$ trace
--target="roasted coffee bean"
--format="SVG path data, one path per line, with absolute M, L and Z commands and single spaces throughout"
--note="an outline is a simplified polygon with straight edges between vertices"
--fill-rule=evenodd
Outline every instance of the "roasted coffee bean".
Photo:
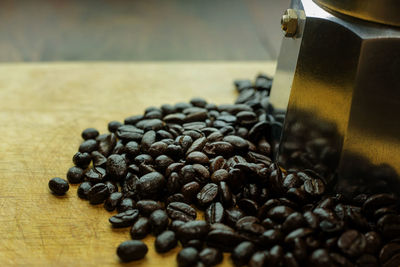
M 125 177 L 127 173 L 127 166 L 125 158 L 121 155 L 113 154 L 108 157 L 107 162 L 106 168 L 107 174 L 111 176 L 109 177 L 114 179 L 119 180 Z
M 114 148 L 117 142 L 116 137 L 114 134 L 102 134 L 97 137 L 96 140 L 98 144 L 98 151 L 105 156 L 108 156 Z
M 210 142 L 222 141 L 224 137 L 224 135 L 220 132 L 222 131 L 216 130 L 218 131 L 214 132 L 207 136 L 207 141 Z
M 382 247 L 382 248 L 379 254 L 379 260 L 382 266 L 388 267 L 392 267 L 399 266 L 400 262 L 400 244 L 396 243 L 389 243 Z
M 82 153 L 81 152 L 77 152 L 73 157 L 73 162 L 75 165 L 84 169 L 90 164 L 91 160 L 91 156 L 90 154 L 86 152 Z
M 194 151 L 190 153 L 189 153 L 186 158 L 186 162 L 188 163 L 192 163 L 207 164 L 209 163 L 209 158 L 203 153 L 198 151 Z
M 130 240 L 122 243 L 118 246 L 117 250 L 117 254 L 121 260 L 121 261 L 126 262 L 137 260 L 144 258 L 148 251 L 146 244 L 141 241 L 137 240 Z
M 185 224 L 185 222 L 180 220 L 174 220 L 170 223 L 169 228 L 169 229 L 175 232 L 177 232 L 180 226 L 184 224 Z
M 233 205 L 233 196 L 231 191 L 227 183 L 225 182 L 220 182 L 219 185 L 219 192 L 220 200 L 224 207 L 229 207 Z
M 304 191 L 313 196 L 319 195 L 318 196 L 323 194 L 325 191 L 325 186 L 322 180 L 318 179 L 310 179 L 304 181 Z
M 141 177 L 137 183 L 137 189 L 140 195 L 144 198 L 156 198 L 158 197 L 160 192 L 163 190 L 165 182 L 163 175 L 157 172 L 151 172 Z
M 207 141 L 206 137 L 201 137 L 194 141 L 187 149 L 186 153 L 187 155 L 195 151 L 202 151 L 203 148 L 207 142 Z M 184 149 L 185 150 L 184 146 L 181 145 Z
M 150 214 L 149 219 L 152 231 L 155 235 L 157 235 L 161 233 L 165 230 L 166 230 L 169 223 L 168 217 L 167 213 L 163 210 L 159 209 L 160 210 L 156 210 Z
M 50 180 L 48 184 L 50 190 L 56 195 L 64 195 L 69 189 L 69 185 L 67 181 L 61 178 L 57 177 L 55 177 Z
M 331 266 L 333 267 L 328 251 L 325 249 L 316 249 L 311 255 L 309 261 L 313 266 L 320 267 L 324 267 Z
M 284 262 L 285 266 L 290 267 L 298 267 L 299 265 L 299 264 L 293 254 L 289 252 L 287 252 L 284 256 Z
M 397 197 L 393 195 L 389 194 L 375 194 L 377 195 L 373 195 L 367 199 L 364 203 L 362 207 L 364 213 L 368 215 L 372 215 L 376 210 L 384 206 L 389 206 L 395 204 L 397 200 Z
M 119 213 L 109 218 L 109 222 L 111 223 L 113 227 L 117 228 L 126 227 L 133 225 L 135 223 L 139 216 L 139 211 L 136 209 L 132 209 L 121 213 Z
M 158 235 L 155 241 L 155 248 L 158 253 L 164 253 L 169 251 L 175 247 L 177 246 L 177 240 L 174 232 L 172 231 L 167 230 Z
M 158 156 L 166 153 L 168 145 L 164 142 L 160 141 L 153 143 L 148 150 L 148 153 L 154 158 Z
M 219 169 L 212 173 L 211 177 L 211 181 L 214 183 L 218 184 L 219 182 L 226 181 L 224 182 L 228 181 L 229 177 L 229 172 L 227 170 L 223 169 Z
M 302 227 L 305 226 L 306 222 L 302 214 L 298 212 L 294 212 L 287 217 L 282 225 L 282 230 L 285 232 L 290 232 L 294 230 Z
M 181 191 L 185 198 L 188 202 L 192 202 L 201 188 L 200 184 L 195 181 L 191 182 L 190 182 L 182 186 Z
M 244 139 L 238 136 L 230 135 L 223 138 L 223 141 L 230 143 L 237 151 L 242 152 L 247 150 L 249 146 L 249 143 Z
M 119 192 L 115 192 L 111 194 L 110 195 L 107 199 L 104 204 L 104 208 L 108 211 L 112 211 L 116 209 L 116 208 L 122 200 L 123 194 Z M 83 184 L 82 182 L 81 186 Z
M 85 140 L 79 147 L 79 152 L 84 153 L 91 153 L 91 152 L 96 150 L 98 146 L 97 141 L 93 139 L 87 139 L 89 140 Z
M 381 248 L 382 240 L 380 236 L 377 232 L 372 231 L 365 234 L 366 244 L 366 246 L 364 252 L 370 254 L 376 254 L 379 250 Z
M 183 249 L 178 253 L 177 258 L 178 267 L 189 267 L 194 266 L 197 262 L 199 258 L 198 252 L 195 248 L 191 247 L 188 247 Z
M 260 243 L 263 247 L 267 247 L 268 248 L 274 246 L 272 245 L 281 244 L 282 242 L 284 237 L 281 231 L 279 230 L 274 229 L 270 229 L 270 230 L 265 231 L 260 238 L 261 239 Z
M 153 200 L 149 200 L 143 199 L 145 200 L 139 200 L 136 204 L 137 209 L 139 210 L 140 214 L 144 216 L 148 216 L 154 211 L 160 209 L 162 209 L 161 205 L 157 202 Z
M 235 266 L 241 266 L 246 265 L 255 251 L 255 247 L 254 244 L 248 241 L 244 241 L 235 247 L 232 252 L 231 257 Z
M 125 117 L 124 124 L 131 125 L 135 125 L 138 121 L 142 120 L 144 116 L 142 115 L 133 115 L 135 116 L 131 116 L 126 118 Z
M 232 154 L 234 150 L 234 148 L 230 143 L 222 141 L 218 141 L 214 142 L 205 144 L 203 151 L 209 155 L 223 155 L 228 156 Z
M 84 199 L 88 199 L 88 193 L 91 188 L 94 185 L 90 182 L 84 182 L 80 184 L 77 190 L 77 194 L 80 198 Z
M 204 206 L 208 205 L 212 202 L 214 201 L 218 194 L 218 187 L 216 184 L 212 183 L 208 183 L 203 187 L 197 195 L 197 200 L 199 204 L 199 205 Z
M 221 203 L 220 202 L 216 202 L 211 204 L 210 205 L 205 211 L 205 220 L 210 224 L 218 223 L 222 223 L 224 218 L 224 209 Z
M 100 204 L 104 202 L 108 197 L 110 195 L 109 188 L 103 183 L 98 183 L 90 188 L 87 194 L 88 199 L 90 203 L 91 204 L 95 205 L 96 204 Z
M 291 243 L 297 238 L 302 238 L 306 237 L 314 232 L 313 231 L 313 230 L 309 228 L 299 228 L 289 233 L 285 238 L 285 243 Z
M 129 210 L 134 209 L 136 205 L 135 201 L 130 198 L 125 198 L 121 200 L 117 207 L 117 211 L 120 213 Z
M 136 124 L 135 126 L 140 129 L 148 130 L 152 130 L 157 131 L 163 128 L 163 122 L 159 119 L 144 119 L 146 120 L 142 120 L 137 123 Z
M 84 177 L 83 178 L 84 170 L 76 166 L 74 166 L 69 169 L 67 173 L 67 179 L 69 183 L 74 184 L 82 182 Z
M 126 142 L 133 141 L 140 142 L 143 136 L 144 132 L 143 130 L 131 125 L 123 125 L 119 127 L 116 132 L 117 137 Z
M 183 195 L 184 194 L 178 193 L 171 195 L 166 199 L 166 203 L 164 204 L 168 205 L 173 202 L 178 202 L 187 203 L 187 201 Z
M 186 222 L 191 221 L 196 219 L 196 210 L 187 204 L 182 202 L 171 202 L 167 207 L 167 212 L 169 217 L 173 220 L 180 220 Z
M 123 125 L 121 122 L 117 121 L 112 121 L 108 123 L 108 130 L 113 133 L 116 132 L 119 127 Z
M 231 251 L 240 243 L 244 241 L 245 241 L 243 237 L 232 231 L 226 230 L 213 230 L 208 233 L 206 240 L 208 246 L 220 249 L 225 252 L 230 251 Z
M 313 229 L 317 229 L 319 225 L 319 220 L 318 216 L 310 211 L 306 211 L 303 215 L 305 220 L 306 221 L 308 226 Z
M 384 238 L 391 239 L 395 238 L 400 236 L 400 215 L 389 214 L 384 216 L 378 220 L 377 225 L 378 229 Z
M 355 257 L 361 255 L 364 251 L 366 247 L 366 240 L 364 235 L 356 230 L 349 230 L 345 232 L 340 236 L 340 237 L 337 244 L 339 249 L 345 254 L 351 257 Z
M 275 221 L 283 222 L 288 216 L 294 212 L 295 211 L 291 208 L 287 206 L 278 206 L 271 208 L 268 212 L 268 216 Z
M 210 174 L 207 168 L 200 164 L 194 164 L 192 167 L 194 171 L 194 177 L 191 178 L 193 179 L 202 184 L 203 184 L 209 181 L 210 175 Z
M 238 207 L 242 210 L 248 215 L 255 215 L 257 214 L 258 206 L 256 202 L 250 199 L 244 198 L 243 198 L 237 202 Z
M 99 134 L 98 130 L 94 128 L 88 128 L 82 131 L 81 135 L 84 140 L 91 139 L 95 139 Z
M 185 243 L 190 240 L 197 239 L 201 240 L 205 238 L 209 230 L 209 226 L 206 221 L 199 220 L 195 220 L 197 221 L 191 221 L 187 222 L 179 227 L 177 231 L 177 235 L 179 240 L 183 243 Z
M 218 264 L 222 262 L 223 258 L 223 256 L 221 252 L 218 249 L 214 248 L 207 248 L 209 247 L 202 249 L 199 254 L 200 261 L 206 266 L 213 266 Z
M 269 264 L 272 266 L 278 266 L 279 264 L 279 263 L 283 262 L 284 255 L 284 251 L 282 247 L 280 245 L 276 245 L 272 247 L 269 252 Z
M 173 163 L 174 163 L 174 160 L 171 158 L 165 155 L 161 155 L 156 158 L 155 159 L 155 165 L 156 169 L 161 170 L 159 171 L 164 172 L 167 167 Z
M 93 151 L 89 156 L 89 162 L 90 164 L 90 159 L 94 160 L 93 161 L 93 166 L 96 167 L 102 167 L 104 168 L 106 164 L 107 160 L 107 159 L 104 155 L 97 151 Z M 84 153 L 82 154 L 86 154 L 88 153 Z M 85 168 L 88 166 L 87 164 Z
M 144 217 L 141 217 L 137 219 L 137 220 L 133 225 L 130 231 L 130 236 L 131 234 L 132 239 L 142 239 L 146 237 L 150 232 L 151 228 L 150 223 L 148 218 Z
M 88 181 L 94 184 L 104 182 L 106 171 L 104 168 L 98 167 L 94 167 L 85 172 L 85 176 Z
M 225 222 L 230 226 L 235 226 L 237 221 L 243 217 L 245 216 L 245 215 L 242 210 L 241 210 L 238 208 L 231 208 L 225 210 Z

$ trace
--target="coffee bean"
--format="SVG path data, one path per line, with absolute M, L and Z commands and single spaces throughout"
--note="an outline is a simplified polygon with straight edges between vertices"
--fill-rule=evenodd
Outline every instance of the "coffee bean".
M 216 202 L 211 204 L 210 205 L 205 211 L 205 220 L 210 224 L 223 222 L 224 216 L 224 209 L 221 203 L 220 202 Z
M 109 218 L 109 222 L 111 223 L 113 227 L 117 228 L 126 227 L 133 225 L 135 223 L 139 216 L 139 211 L 136 209 L 132 209 L 121 213 L 119 213 Z
M 379 262 L 377 258 L 373 255 L 368 254 L 364 254 L 358 258 L 356 262 L 357 266 L 361 266 L 370 267 L 379 266 Z M 398 261 L 394 266 L 398 266 L 398 265 L 400 262 L 400 261 Z M 348 266 L 352 263 L 348 262 L 347 266 Z M 345 266 L 344 264 L 343 266 Z
M 121 261 L 128 262 L 141 259 L 144 258 L 148 251 L 146 244 L 141 241 L 137 240 L 130 240 L 122 243 L 118 246 L 117 250 L 117 254 L 121 260 Z
M 73 157 L 73 162 L 75 165 L 84 169 L 90 164 L 91 160 L 91 156 L 90 154 L 86 152 L 82 153 L 81 152 L 77 152 Z
M 234 148 L 230 143 L 222 141 L 218 141 L 214 142 L 205 144 L 203 151 L 209 155 L 223 155 L 227 156 L 232 154 L 234 150 Z
M 208 233 L 206 240 L 208 246 L 216 248 L 226 252 L 227 251 L 232 251 L 237 245 L 243 241 L 244 241 L 244 238 L 232 231 L 224 230 L 213 230 Z
M 130 231 L 130 236 L 131 234 L 132 239 L 142 239 L 146 237 L 150 232 L 151 228 L 150 223 L 148 218 L 144 217 L 141 217 L 137 219 L 137 220 L 133 225 Z
M 231 135 L 229 136 L 225 136 L 223 139 L 223 141 L 230 143 L 237 151 L 242 152 L 247 150 L 249 146 L 249 143 L 244 139 L 238 136 Z
M 168 217 L 167 213 L 163 210 L 159 209 L 160 210 L 156 210 L 150 214 L 149 219 L 152 231 L 155 235 L 157 235 L 163 232 L 167 227 L 169 223 Z
M 241 266 L 246 265 L 255 251 L 255 246 L 251 242 L 245 241 L 235 247 L 232 252 L 231 257 L 235 266 Z
M 285 238 L 285 243 L 289 243 L 293 242 L 296 238 L 302 238 L 306 237 L 314 232 L 313 231 L 313 230 L 309 228 L 299 228 L 289 233 Z
M 345 232 L 340 236 L 340 237 L 337 244 L 339 248 L 345 254 L 351 257 L 355 257 L 361 255 L 364 251 L 366 247 L 366 241 L 365 236 L 361 233 L 355 230 L 349 230 Z
M 94 167 L 85 172 L 85 176 L 88 181 L 94 184 L 104 182 L 105 174 L 106 176 L 106 171 L 104 168 L 98 167 Z
M 310 264 L 314 265 L 312 266 L 320 267 L 333 266 L 329 255 L 328 251 L 324 249 L 317 249 L 311 254 L 310 259 Z
M 107 199 L 104 204 L 104 208 L 108 211 L 112 211 L 116 209 L 116 208 L 122 200 L 123 194 L 119 192 L 115 192 L 111 194 L 110 195 Z M 81 186 L 83 184 L 82 182 Z
M 288 216 L 294 212 L 295 211 L 291 208 L 286 206 L 277 206 L 272 208 L 268 211 L 268 215 L 272 220 L 283 222 Z
M 209 162 L 209 158 L 203 153 L 198 151 L 194 151 L 190 153 L 189 153 L 186 158 L 186 162 L 188 163 L 192 163 L 192 164 L 196 163 L 203 164 L 208 164 Z
M 103 183 L 98 183 L 90 188 L 87 193 L 87 196 L 90 203 L 91 204 L 95 205 L 96 204 L 100 204 L 104 202 L 108 197 L 110 195 L 109 188 Z
M 165 182 L 163 175 L 157 172 L 151 172 L 141 177 L 137 183 L 137 189 L 140 195 L 144 198 L 157 198 L 162 190 L 164 186 Z
M 206 137 L 202 137 L 195 140 L 187 149 L 186 155 L 187 153 L 187 155 L 195 151 L 201 151 L 205 145 L 207 141 Z M 184 149 L 185 150 L 184 146 L 182 146 Z
M 167 212 L 169 217 L 173 220 L 180 220 L 186 222 L 197 219 L 196 218 L 196 210 L 187 204 L 182 202 L 171 202 L 167 207 Z
M 375 194 L 377 195 L 373 195 L 367 199 L 364 203 L 362 207 L 363 211 L 368 215 L 372 215 L 376 210 L 384 206 L 388 206 L 392 205 L 396 203 L 397 199 L 394 195 L 388 194 Z
M 56 195 L 64 195 L 69 189 L 69 185 L 67 181 L 61 178 L 57 177 L 55 177 L 50 180 L 48 184 L 50 190 Z
M 115 154 L 108 156 L 106 168 L 107 174 L 111 176 L 110 177 L 114 179 L 119 180 L 125 177 L 127 173 L 127 165 L 124 157 L 120 155 Z
M 395 238 L 400 236 L 400 215 L 389 214 L 384 216 L 378 220 L 377 225 L 378 229 L 384 238 L 391 239 Z
M 90 153 L 95 150 L 97 149 L 98 145 L 96 140 L 92 139 L 87 139 L 89 140 L 85 140 L 79 147 L 79 152 L 84 153 Z
M 280 245 L 276 245 L 272 247 L 269 252 L 269 263 L 271 266 L 275 266 L 279 265 L 279 263 L 283 261 L 284 256 L 284 252 L 282 247 Z
M 209 228 L 208 224 L 204 221 L 200 220 L 195 220 L 197 221 L 191 221 L 187 222 L 179 227 L 177 231 L 177 235 L 179 240 L 183 243 L 185 243 L 190 240 L 196 239 L 200 239 L 200 240 L 205 238 L 209 230 Z
M 237 202 L 238 207 L 242 210 L 248 215 L 255 215 L 257 214 L 258 206 L 256 202 L 250 199 L 244 198 L 243 198 Z
M 69 169 L 67 173 L 67 178 L 69 183 L 74 184 L 79 183 L 83 181 L 83 175 L 84 173 L 83 169 L 80 168 L 76 166 L 74 166 Z
M 98 130 L 94 128 L 88 128 L 84 130 L 83 130 L 81 134 L 82 138 L 85 140 L 91 139 L 95 139 L 99 134 Z
M 225 210 L 225 221 L 228 225 L 233 226 L 235 226 L 236 222 L 240 219 L 246 215 L 238 208 L 231 208 Z
M 201 250 L 199 254 L 200 261 L 206 266 L 213 266 L 218 264 L 222 262 L 223 258 L 223 256 L 221 252 L 218 249 L 214 248 L 205 248 Z
M 298 212 L 294 212 L 287 217 L 282 225 L 282 230 L 285 232 L 290 232 L 294 230 L 302 227 L 306 225 L 306 222 L 302 214 Z
M 203 187 L 197 195 L 197 199 L 198 203 L 202 206 L 205 206 L 209 204 L 217 197 L 218 191 L 218 187 L 216 184 L 212 183 L 208 183 Z
M 155 248 L 158 253 L 164 253 L 169 251 L 175 247 L 177 246 L 177 240 L 174 232 L 172 231 L 167 230 L 158 235 L 155 241 Z
M 196 264 L 199 258 L 198 252 L 195 248 L 189 247 L 183 249 L 178 253 L 177 258 L 177 262 L 179 267 L 190 267 Z
M 197 194 L 201 188 L 200 184 L 198 182 L 194 181 L 192 182 L 190 182 L 182 186 L 181 191 L 185 198 L 188 202 L 192 202 Z
M 304 191 L 313 196 L 318 195 L 322 195 L 325 191 L 325 186 L 323 182 L 319 179 L 312 179 L 304 181 Z
M 143 136 L 144 132 L 143 130 L 131 125 L 123 125 L 119 127 L 116 132 L 116 136 L 122 140 L 123 140 L 127 142 L 132 141 L 140 142 Z
M 135 201 L 130 198 L 125 198 L 118 204 L 117 209 L 117 211 L 120 213 L 129 210 L 134 209 L 136 205 Z
M 157 131 L 163 128 L 163 122 L 159 119 L 144 119 L 146 120 L 142 120 L 138 122 L 137 122 L 135 126 L 140 129 L 148 130 L 152 130 Z
M 116 138 L 117 137 L 113 134 L 102 134 L 97 137 L 96 140 L 98 144 L 98 151 L 105 156 L 107 156 L 111 153 L 115 146 L 117 141 Z
M 162 208 L 160 204 L 153 200 L 148 200 L 144 199 L 137 202 L 136 205 L 141 215 L 146 216 L 148 216 L 154 211 Z
M 389 243 L 382 247 L 382 248 L 379 254 L 379 260 L 382 266 L 388 267 L 392 267 L 399 266 L 400 260 L 400 244 L 396 243 Z

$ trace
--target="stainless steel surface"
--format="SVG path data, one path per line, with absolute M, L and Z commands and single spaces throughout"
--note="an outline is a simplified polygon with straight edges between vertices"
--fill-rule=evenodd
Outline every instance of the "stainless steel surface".
M 286 119 L 278 159 L 283 168 L 310 168 L 329 178 L 337 174 L 342 178 L 340 185 L 343 190 L 352 191 L 356 188 L 369 187 L 374 190 L 384 191 L 383 186 L 396 187 L 391 181 L 398 178 L 400 171 L 400 123 L 398 118 L 400 114 L 400 29 L 363 21 L 349 17 L 338 17 L 321 8 L 311 0 L 294 0 L 291 6 L 304 15 L 302 25 L 295 38 L 284 38 L 279 58 L 277 70 L 271 94 L 271 101 L 279 108 L 285 107 L 288 100 Z M 291 96 L 284 101 L 276 102 L 277 94 Z M 386 178 L 378 182 L 374 177 L 383 171 Z
M 337 12 L 347 15 L 373 22 L 375 22 L 389 25 L 400 26 L 400 0 L 314 0 L 315 2 L 324 7 Z

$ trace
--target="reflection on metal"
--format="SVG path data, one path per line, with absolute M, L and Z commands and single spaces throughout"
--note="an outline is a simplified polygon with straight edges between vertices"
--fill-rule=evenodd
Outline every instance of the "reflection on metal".
M 319 7 L 311 0 L 294 0 L 291 7 L 303 14 L 302 25 L 295 38 L 284 38 L 273 87 L 271 91 L 271 103 L 280 108 L 288 107 L 278 160 L 285 169 L 310 168 L 327 177 L 336 173 L 342 178 L 338 186 L 351 191 L 365 187 L 382 192 L 396 189 L 393 182 L 400 172 L 400 122 L 398 118 L 400 114 L 400 29 L 363 21 L 349 17 L 340 18 Z M 378 182 L 376 174 L 382 175 Z M 288 98 L 277 97 L 286 94 Z
M 337 0 L 313 0 L 322 6 L 334 11 L 347 15 L 373 22 L 381 23 L 396 26 L 400 26 L 400 1 L 396 0 L 353 0 L 349 1 Z

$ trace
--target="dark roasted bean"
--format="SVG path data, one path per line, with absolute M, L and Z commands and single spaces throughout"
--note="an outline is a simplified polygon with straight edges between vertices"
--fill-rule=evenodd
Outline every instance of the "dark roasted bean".
M 366 242 L 365 253 L 374 254 L 376 254 L 379 250 L 381 247 L 382 241 L 380 236 L 377 232 L 371 231 L 372 232 L 367 232 L 365 235 Z
M 195 265 L 199 259 L 198 252 L 195 248 L 191 247 L 188 247 L 183 249 L 178 253 L 177 258 L 178 267 L 190 267 Z
M 96 140 L 92 139 L 87 139 L 89 140 L 85 140 L 79 147 L 79 152 L 83 153 L 85 152 L 90 153 L 95 150 L 97 149 L 98 145 Z
M 218 192 L 218 187 L 216 184 L 212 183 L 208 183 L 203 187 L 197 195 L 197 199 L 198 203 L 202 206 L 205 206 L 209 204 L 214 201 L 214 200 L 217 196 Z
M 209 162 L 209 158 L 203 153 L 198 151 L 194 151 L 190 153 L 189 153 L 186 158 L 186 162 L 188 163 L 192 163 L 192 164 L 196 163 L 203 164 L 208 164 Z
M 190 147 L 187 148 L 186 154 L 189 154 L 195 151 L 201 151 L 205 145 L 207 141 L 206 137 L 202 137 L 200 138 L 199 138 L 192 143 L 191 143 Z M 183 146 L 182 147 L 185 149 Z
M 179 240 L 183 243 L 185 243 L 190 240 L 195 239 L 197 239 L 201 240 L 205 238 L 209 230 L 209 226 L 206 221 L 199 220 L 195 220 L 197 221 L 191 221 L 187 222 L 179 227 L 177 231 L 177 235 Z
M 98 143 L 98 151 L 105 156 L 107 156 L 111 153 L 114 148 L 116 144 L 116 136 L 113 134 L 102 134 L 97 137 L 96 140 Z
M 244 198 L 243 198 L 237 202 L 238 207 L 242 210 L 248 215 L 255 215 L 257 214 L 258 206 L 256 202 L 250 199 Z
M 400 236 L 400 215 L 388 214 L 379 219 L 377 223 L 378 230 L 380 231 L 384 238 L 392 239 Z
M 164 186 L 165 182 L 163 175 L 157 172 L 151 172 L 141 177 L 137 183 L 137 189 L 140 195 L 144 198 L 148 197 L 153 198 L 157 198 L 162 190 Z
M 208 246 L 220 249 L 223 251 L 232 251 L 237 245 L 243 241 L 244 241 L 244 238 L 232 231 L 224 230 L 213 230 L 208 233 L 206 241 Z
M 293 231 L 288 234 L 285 238 L 285 243 L 289 243 L 293 242 L 296 238 L 303 238 L 308 236 L 309 235 L 313 233 L 313 230 L 309 228 L 300 228 L 298 229 Z
M 86 172 L 85 171 L 85 176 L 89 182 L 96 183 L 98 183 L 103 182 L 106 174 L 106 170 L 103 168 L 99 167 L 95 167 L 90 169 Z
M 115 154 L 108 156 L 106 167 L 107 174 L 111 176 L 109 177 L 112 178 L 116 180 L 119 180 L 126 177 L 127 171 L 127 165 L 124 157 L 120 155 L 116 154 Z
M 83 130 L 81 134 L 82 138 L 85 140 L 91 139 L 95 139 L 99 134 L 98 130 L 94 128 L 88 128 L 84 130 Z
M 141 217 L 137 219 L 137 220 L 133 225 L 130 231 L 130 236 L 131 234 L 132 239 L 142 239 L 146 237 L 150 232 L 151 228 L 149 221 L 149 219 L 145 217 Z
M 125 198 L 118 204 L 117 209 L 117 211 L 120 213 L 129 210 L 134 209 L 136 205 L 135 201 L 130 198 Z
M 241 266 L 246 265 L 255 251 L 255 246 L 251 242 L 245 241 L 235 247 L 232 252 L 231 257 L 235 266 Z
M 186 223 L 183 221 L 177 220 L 173 220 L 170 225 L 169 228 L 170 229 L 175 232 L 177 232 L 180 226 Z
M 231 208 L 226 210 L 225 211 L 225 221 L 228 225 L 233 226 L 235 226 L 237 221 L 246 215 L 238 208 Z
M 290 232 L 294 230 L 302 227 L 305 226 L 306 222 L 302 214 L 298 212 L 294 212 L 287 217 L 282 225 L 282 230 L 285 232 Z
M 229 172 L 227 170 L 223 169 L 219 169 L 212 173 L 211 177 L 211 181 L 218 184 L 219 182 L 226 181 L 229 179 Z
M 87 194 L 90 204 L 98 204 L 102 203 L 107 199 L 110 194 L 109 189 L 104 183 L 98 183 L 90 188 Z
M 167 230 L 158 235 L 155 241 L 155 248 L 158 253 L 163 253 L 167 252 L 177 246 L 177 240 L 174 232 L 172 231 Z
M 309 260 L 312 265 L 312 266 L 321 267 L 326 267 L 331 266 L 333 267 L 328 251 L 325 249 L 316 249 L 311 255 Z
M 259 252 L 255 252 L 250 259 L 249 264 L 248 262 L 249 267 L 261 267 L 268 266 L 269 256 L 269 255 L 268 251 L 257 251 Z
M 171 202 L 167 207 L 167 212 L 169 216 L 172 220 L 179 220 L 187 222 L 196 219 L 196 210 L 187 204 L 182 202 Z
M 61 178 L 57 177 L 55 177 L 50 180 L 48 184 L 50 190 L 56 195 L 64 195 L 69 189 L 69 185 L 67 181 Z
M 134 209 L 119 213 L 109 218 L 109 222 L 111 223 L 113 227 L 118 228 L 123 227 L 127 227 L 133 225 L 138 218 L 139 216 L 139 212 L 137 209 Z
M 199 256 L 201 262 L 206 266 L 213 266 L 218 264 L 222 262 L 223 258 L 223 256 L 221 252 L 218 249 L 214 248 L 204 248 L 204 249 L 200 251 Z
M 283 243 L 282 242 L 284 237 L 281 231 L 279 230 L 273 229 L 271 229 L 264 232 L 261 237 L 261 245 L 264 247 L 271 247 L 274 245 Z
M 295 211 L 291 208 L 286 206 L 277 206 L 272 208 L 268 211 L 268 215 L 272 220 L 283 222 L 288 216 L 294 212 Z
M 122 243 L 118 246 L 117 250 L 117 254 L 121 260 L 121 261 L 126 262 L 137 260 L 144 258 L 148 251 L 146 244 L 141 241 L 137 240 L 130 240 Z
M 77 190 L 77 194 L 80 198 L 84 199 L 88 199 L 88 193 L 90 189 L 93 185 L 91 182 L 84 182 L 80 184 Z
M 201 189 L 200 184 L 195 181 L 192 181 L 182 186 L 181 191 L 185 198 L 188 202 L 192 202 L 195 198 L 200 189 Z
M 234 148 L 230 143 L 222 141 L 218 141 L 214 142 L 205 144 L 203 151 L 209 155 L 223 155 L 228 156 L 232 154 L 234 150 Z
M 337 244 L 340 250 L 345 254 L 351 257 L 355 257 L 360 255 L 364 252 L 366 245 L 366 241 L 365 236 L 361 233 L 355 230 L 349 230 L 345 232 L 340 236 L 340 237 Z
M 394 267 L 399 266 L 400 262 L 400 244 L 396 243 L 389 243 L 382 247 L 382 248 L 379 254 L 379 260 L 383 267 Z
M 280 245 L 276 245 L 272 247 L 269 252 L 269 264 L 272 266 L 277 266 L 282 262 L 284 257 L 284 253 L 283 249 Z
M 134 126 L 130 125 L 121 125 L 116 132 L 117 137 L 127 142 L 132 141 L 140 142 L 143 136 L 144 132 L 144 131 Z
M 119 204 L 123 196 L 123 194 L 119 192 L 115 192 L 111 194 L 110 195 L 107 199 L 104 204 L 104 208 L 108 211 L 112 211 L 116 209 L 116 208 Z M 82 182 L 81 186 L 83 184 Z
M 145 216 L 149 216 L 153 211 L 160 209 L 162 209 L 161 205 L 157 202 L 153 200 L 148 200 L 144 199 L 137 202 L 136 205 L 141 215 Z
M 69 183 L 74 184 L 79 183 L 83 181 L 83 175 L 84 173 L 83 169 L 80 168 L 76 166 L 74 166 L 69 169 L 67 173 L 67 178 Z
M 84 169 L 85 168 L 90 164 L 91 160 L 91 156 L 90 154 L 86 152 L 82 153 L 81 152 L 77 152 L 73 157 L 73 162 L 75 165 Z
M 205 219 L 209 224 L 218 223 L 222 223 L 224 218 L 224 213 L 225 215 L 224 209 L 221 203 L 220 202 L 216 202 L 211 204 L 210 205 L 205 211 Z
M 249 145 L 249 143 L 244 139 L 238 136 L 231 135 L 223 138 L 223 141 L 230 143 L 236 150 L 240 152 L 241 151 L 245 151 L 248 149 Z
M 150 214 L 149 219 L 152 231 L 155 235 L 157 235 L 163 232 L 167 227 L 169 223 L 168 217 L 167 213 L 163 210 L 159 209 L 160 210 L 156 210 Z

